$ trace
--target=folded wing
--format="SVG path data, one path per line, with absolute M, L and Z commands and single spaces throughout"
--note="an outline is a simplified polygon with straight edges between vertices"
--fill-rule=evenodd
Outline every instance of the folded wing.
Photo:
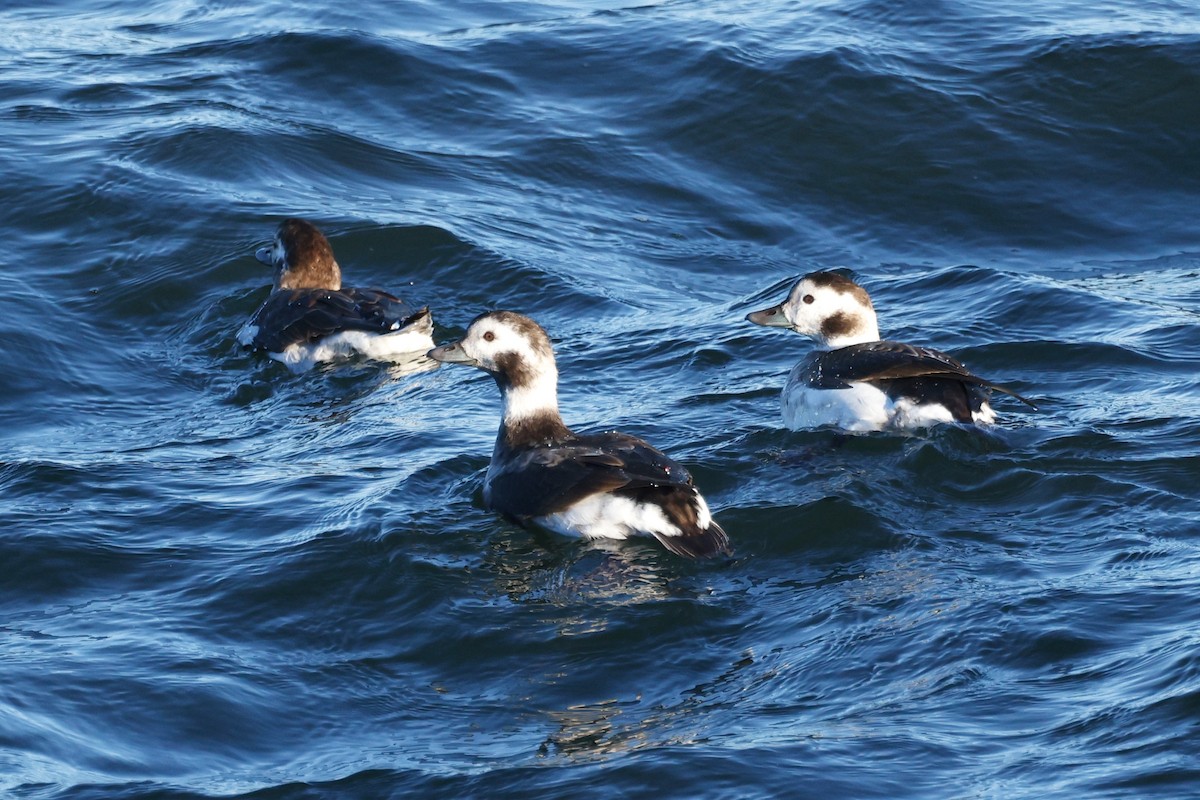
M 909 379 L 950 380 L 994 390 L 1013 397 L 1028 405 L 1037 408 L 1034 403 L 1012 390 L 973 374 L 958 359 L 936 350 L 890 341 L 879 341 L 852 345 L 818 354 L 818 369 L 812 370 L 810 384 L 818 388 L 830 389 L 845 388 L 856 382 L 877 384 Z
M 529 447 L 516 454 L 504 471 L 491 477 L 491 497 L 504 499 L 493 504 L 496 509 L 520 521 L 530 520 L 561 512 L 594 495 L 605 493 L 627 497 L 635 504 L 656 504 L 677 531 L 647 530 L 672 552 L 692 559 L 730 552 L 728 535 L 712 518 L 685 468 L 642 440 L 625 434 L 606 433 L 580 437 L 568 444 Z
M 510 460 L 508 468 L 491 478 L 493 494 L 506 499 L 506 507 L 497 509 L 518 518 L 536 517 L 559 512 L 594 494 L 653 487 L 692 488 L 692 478 L 685 468 L 645 442 L 635 437 L 617 432 L 578 437 L 570 443 L 524 448 Z
M 401 330 L 428 315 L 428 308 L 414 310 L 400 298 L 379 290 L 350 288 L 337 291 L 325 289 L 298 289 L 273 292 L 250 323 L 258 328 L 251 344 L 253 348 L 279 353 L 293 344 L 314 342 L 337 332 L 350 330 L 384 334 Z

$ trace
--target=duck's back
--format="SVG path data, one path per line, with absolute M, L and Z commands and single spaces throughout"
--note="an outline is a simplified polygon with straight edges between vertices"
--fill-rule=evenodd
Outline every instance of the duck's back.
M 242 343 L 257 349 L 278 353 L 296 343 L 311 343 L 338 332 L 350 330 L 382 335 L 400 330 L 417 312 L 398 297 L 379 290 L 348 288 L 339 290 L 303 288 L 274 291 L 251 320 L 250 325 L 256 327 L 249 340 Z
M 432 320 L 427 308 L 413 310 L 409 304 L 389 293 L 373 289 L 346 288 L 338 290 L 311 288 L 275 290 L 238 335 L 238 341 L 246 347 L 264 351 L 295 369 L 307 369 L 316 363 L 357 352 L 371 358 L 386 359 L 402 354 L 423 353 L 432 346 Z
M 494 509 L 518 518 L 530 518 L 558 512 L 593 494 L 620 490 L 628 492 L 648 486 L 691 487 L 691 476 L 684 467 L 637 437 L 614 431 L 589 435 L 572 435 L 565 440 L 498 450 L 494 457 L 486 485 L 486 499 Z
M 684 467 L 639 438 L 616 432 L 574 436 L 567 441 L 530 445 L 508 450 L 500 447 L 494 456 L 485 486 L 485 499 L 490 507 L 521 522 L 531 522 L 560 532 L 592 538 L 623 538 L 636 533 L 653 535 L 674 552 L 692 557 L 728 551 L 727 535 L 715 522 Z
M 970 373 L 960 361 L 939 351 L 886 340 L 852 345 L 828 351 L 814 351 L 794 368 L 783 391 L 782 402 L 785 425 L 797 429 L 832 425 L 850 431 L 865 431 L 889 428 L 917 428 L 945 422 L 990 423 L 995 419 L 989 401 L 991 383 Z

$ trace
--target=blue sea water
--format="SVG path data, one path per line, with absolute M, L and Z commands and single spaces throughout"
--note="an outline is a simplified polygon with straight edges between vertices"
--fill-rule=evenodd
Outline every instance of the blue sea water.
M 0 352 L 0 793 L 16 798 L 773 797 L 902 798 L 1196 797 L 1200 786 L 1200 8 L 1189 2 L 888 1 L 430 2 L 9 1 L 0 10 L 0 163 L 3 185 Z M 647 542 L 593 546 L 518 529 L 485 510 L 479 494 L 498 420 L 498 394 L 487 376 L 449 368 L 415 374 L 354 359 L 299 375 L 238 349 L 233 335 L 265 295 L 270 277 L 252 256 L 284 216 L 307 216 L 327 230 L 349 282 L 389 288 L 433 309 L 440 341 L 455 337 L 480 310 L 512 307 L 540 320 L 558 347 L 564 418 L 579 430 L 617 428 L 645 437 L 687 465 L 737 548 L 731 561 L 687 562 Z M 999 397 L 996 428 L 850 437 L 782 429 L 777 392 L 808 342 L 744 323 L 745 312 L 780 300 L 797 274 L 845 266 L 872 292 L 885 335 L 940 348 L 1039 402 L 1037 412 Z

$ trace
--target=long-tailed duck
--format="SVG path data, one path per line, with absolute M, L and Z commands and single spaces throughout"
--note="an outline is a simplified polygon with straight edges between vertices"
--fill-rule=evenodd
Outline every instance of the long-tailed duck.
M 762 326 L 787 328 L 814 338 L 818 347 L 794 367 L 781 394 L 784 424 L 793 430 L 832 425 L 852 432 L 920 428 L 943 422 L 991 424 L 996 418 L 989 402 L 991 389 L 1009 395 L 1035 408 L 1033 403 L 1011 390 L 972 374 L 961 362 L 944 353 L 931 349 L 880 339 L 876 315 L 867 291 L 848 278 L 833 272 L 820 271 L 807 274 L 796 283 L 784 303 L 748 314 L 746 319 Z
M 556 362 L 548 335 L 533 319 L 511 311 L 497 311 L 480 315 L 470 324 L 463 338 L 433 349 L 427 354 L 436 361 L 474 366 L 493 376 L 503 399 L 502 419 L 484 486 L 484 498 L 488 507 L 521 524 L 533 524 L 564 534 L 593 539 L 624 539 L 632 535 L 651 535 L 671 551 L 685 557 L 705 557 L 731 553 L 726 532 L 717 524 L 685 468 L 641 439 L 618 432 L 578 435 L 565 425 L 558 410 Z
M 397 296 L 375 289 L 342 288 L 341 271 L 328 240 L 315 225 L 305 220 L 288 218 L 279 225 L 273 245 L 258 249 L 256 259 L 277 269 L 272 293 L 238 334 L 238 342 L 251 349 L 264 351 L 296 372 L 311 368 L 314 364 L 356 352 L 380 360 L 419 356 L 433 346 L 431 316 L 427 307 L 414 310 Z

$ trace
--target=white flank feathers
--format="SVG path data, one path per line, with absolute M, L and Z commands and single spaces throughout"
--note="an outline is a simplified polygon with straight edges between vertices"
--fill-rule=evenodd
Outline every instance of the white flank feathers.
M 605 493 L 591 496 L 560 512 L 536 519 L 537 523 L 560 534 L 577 536 L 589 539 L 624 539 L 637 534 L 655 534 L 665 536 L 679 536 L 683 531 L 668 519 L 660 506 L 649 503 L 638 503 L 630 498 Z
M 284 364 L 292 371 L 298 373 L 310 369 L 317 363 L 351 355 L 356 352 L 370 358 L 382 361 L 393 361 L 400 357 L 412 357 L 426 352 L 434 345 L 429 330 L 406 329 L 393 333 L 380 335 L 361 331 L 345 331 L 325 337 L 314 343 L 297 344 L 289 346 L 281 353 L 268 353 L 271 358 Z

